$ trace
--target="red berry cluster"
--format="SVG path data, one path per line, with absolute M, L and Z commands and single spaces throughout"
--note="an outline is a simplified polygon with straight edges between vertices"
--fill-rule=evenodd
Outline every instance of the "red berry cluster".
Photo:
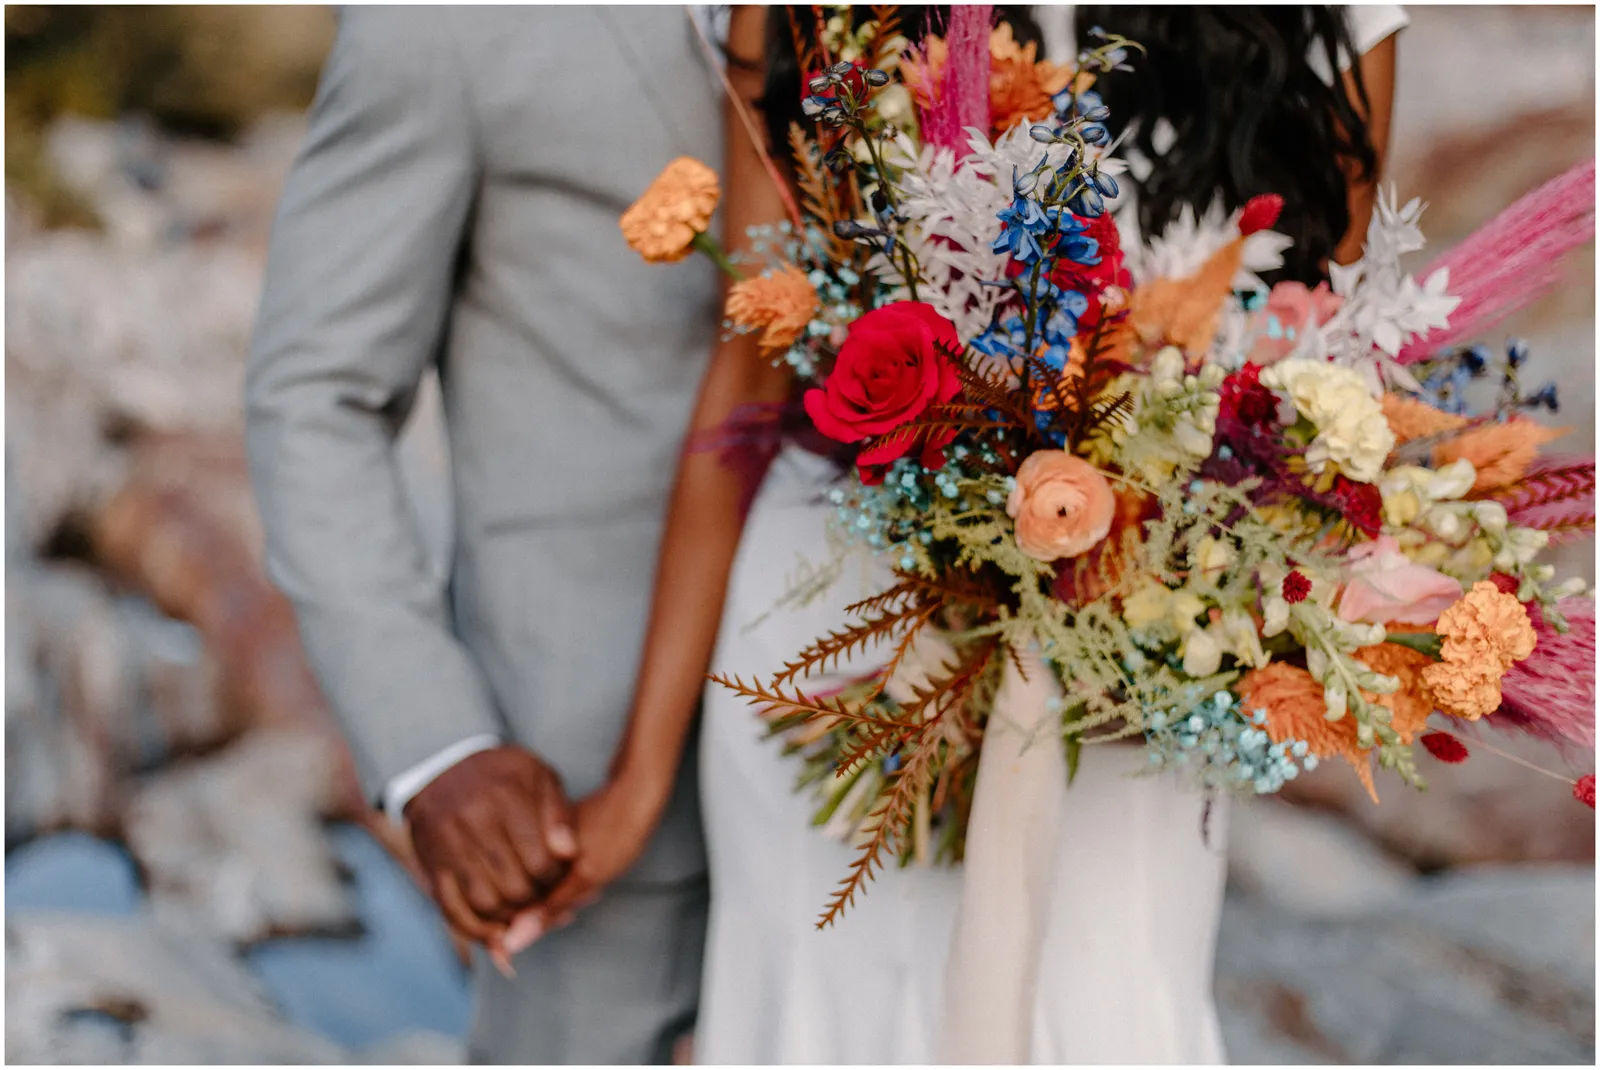
M 1282 582 L 1281 590 L 1284 600 L 1291 605 L 1303 602 L 1309 595 L 1312 589 L 1311 581 L 1303 574 L 1296 570 L 1291 570 Z
M 1576 781 L 1573 788 L 1573 797 L 1593 809 L 1596 805 L 1596 777 L 1592 774 L 1586 774 Z

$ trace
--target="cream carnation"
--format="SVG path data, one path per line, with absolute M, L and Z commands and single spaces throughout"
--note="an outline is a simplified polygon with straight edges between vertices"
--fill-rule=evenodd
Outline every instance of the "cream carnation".
M 1384 461 L 1396 442 L 1378 399 L 1372 395 L 1364 378 L 1357 371 L 1318 360 L 1287 359 L 1261 372 L 1261 383 L 1288 393 L 1298 413 L 1307 418 L 1318 432 L 1306 455 L 1313 469 L 1319 471 L 1331 460 L 1345 476 L 1364 483 L 1377 481 Z

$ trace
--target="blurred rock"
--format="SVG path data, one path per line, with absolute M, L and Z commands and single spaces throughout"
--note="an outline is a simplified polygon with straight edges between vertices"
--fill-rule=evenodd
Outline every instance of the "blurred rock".
M 322 818 L 334 809 L 337 755 L 325 739 L 282 732 L 256 731 L 216 756 L 178 764 L 146 780 L 132 799 L 125 822 L 127 843 L 146 875 L 152 911 L 158 916 L 184 917 L 228 940 L 246 944 L 279 935 L 313 932 L 351 932 L 359 928 L 353 902 L 322 829 Z
M 7 918 L 5 929 L 6 1002 L 5 1060 L 14 1064 L 114 1064 L 143 1065 L 284 1064 L 430 1065 L 463 1063 L 465 1046 L 451 1037 L 420 1031 L 405 1032 L 370 1048 L 346 1048 L 287 1023 L 266 993 L 223 943 L 176 918 L 163 919 L 144 914 L 124 919 L 50 913 Z
M 407 1033 L 361 1053 L 357 1061 L 363 1065 L 457 1065 L 466 1063 L 466 1043 L 454 1038 L 428 1033 Z
M 110 1062 L 131 1064 L 320 1063 L 342 1061 L 338 1046 L 285 1025 L 256 983 L 221 943 L 177 919 L 137 918 L 117 919 L 72 915 L 46 915 L 6 919 L 6 1061 L 16 1063 Z
M 1419 751 L 1418 766 L 1430 785 L 1425 793 L 1412 790 L 1384 771 L 1377 773 L 1381 804 L 1374 806 L 1348 768 L 1329 763 L 1288 783 L 1280 795 L 1289 801 L 1338 813 L 1390 852 L 1422 870 L 1489 863 L 1593 862 L 1595 855 L 1595 812 L 1572 799 L 1569 787 L 1474 746 L 1471 737 L 1463 737 L 1473 757 L 1459 765 L 1443 765 Z M 1500 733 L 1487 733 L 1494 746 L 1550 769 L 1569 769 L 1566 759 L 1548 745 Z M 1573 777 L 1591 770 L 1571 768 Z
M 1294 807 L 1272 797 L 1240 800 L 1230 813 L 1229 874 L 1232 886 L 1263 901 L 1313 917 L 1341 917 L 1376 908 L 1407 893 L 1416 875 L 1415 870 L 1390 856 L 1346 822 L 1331 815 Z
M 1346 919 L 1315 919 L 1241 895 L 1229 896 L 1219 944 L 1217 992 L 1230 1060 L 1237 1063 L 1297 1063 L 1594 1064 L 1594 877 L 1592 869 L 1556 867 L 1547 869 L 1483 870 L 1418 881 L 1404 898 Z
M 131 727 L 135 690 L 129 675 L 134 671 L 112 602 L 102 583 L 87 569 L 73 566 L 9 568 L 7 589 L 6 842 L 41 831 L 70 826 L 101 832 L 113 830 L 118 757 L 113 733 L 117 727 Z

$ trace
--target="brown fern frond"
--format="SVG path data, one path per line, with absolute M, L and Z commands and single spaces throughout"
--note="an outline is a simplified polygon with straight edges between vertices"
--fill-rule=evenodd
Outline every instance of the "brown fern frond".
M 868 645 L 891 638 L 907 623 L 919 615 L 921 606 L 914 604 L 881 613 L 840 630 L 831 631 L 803 649 L 795 659 L 785 663 L 784 668 L 772 678 L 771 683 L 775 688 L 816 670 L 826 670 L 830 661 L 836 668 L 842 659 L 852 654 L 865 651 Z
M 1123 392 L 1112 398 L 1103 397 L 1089 405 L 1075 427 L 1074 444 L 1093 433 L 1104 425 L 1132 415 L 1135 407 L 1134 399 L 1131 392 Z
M 881 592 L 845 606 L 843 612 L 849 616 L 857 616 L 884 610 L 894 602 L 906 597 L 920 588 L 914 581 L 917 575 L 896 570 L 895 575 L 899 578 L 899 582 Z
M 1006 425 L 1004 426 L 1022 427 L 1023 425 L 1002 413 L 1001 417 L 998 421 L 991 414 L 994 410 L 992 406 L 981 404 L 967 404 L 955 403 L 951 404 L 929 406 L 923 413 L 923 418 L 935 420 L 968 420 L 986 427 Z
M 958 431 L 971 430 L 975 431 L 1017 429 L 1023 426 L 1009 419 L 993 420 L 929 418 L 925 416 L 916 419 L 893 430 L 864 443 L 861 448 L 862 453 L 905 443 L 914 444 L 921 440 L 928 432 L 948 429 Z
M 923 734 L 921 729 L 908 729 L 897 723 L 886 722 L 880 725 L 864 726 L 857 729 L 857 738 L 842 745 L 834 763 L 835 776 L 846 776 L 862 763 L 882 757 L 886 758 L 893 753 L 918 745 Z
M 996 608 L 1002 603 L 989 586 L 960 569 L 943 572 L 936 580 L 917 573 L 904 572 L 897 570 L 896 574 L 907 588 L 920 592 L 925 598 L 938 600 L 943 604 L 966 604 L 989 609 Z
M 878 717 L 852 708 L 841 700 L 808 695 L 798 690 L 788 695 L 775 686 L 764 686 L 758 683 L 746 684 L 739 675 L 709 674 L 707 679 L 734 692 L 744 698 L 752 705 L 791 711 L 791 720 L 803 721 L 815 717 L 835 718 L 854 727 L 886 726 L 909 732 L 920 732 L 923 726 L 919 723 L 907 720 Z
M 898 669 L 923 628 L 927 626 L 941 607 L 937 602 L 926 606 L 906 628 L 890 659 L 881 671 L 868 698 L 875 698 L 879 695 Z
M 1023 427 L 1029 427 L 1025 400 L 1017 390 L 1003 380 L 992 377 L 977 367 L 964 351 L 955 351 L 940 344 L 939 349 L 951 363 L 969 401 L 977 402 L 999 411 Z
M 820 163 L 820 149 L 810 141 L 799 123 L 790 123 L 789 138 L 795 174 L 795 184 L 799 192 L 801 205 L 805 212 L 816 220 L 823 234 L 828 258 L 835 263 L 848 263 L 852 254 L 852 244 L 835 235 L 833 223 L 840 218 L 835 189 L 830 177 Z
M 885 852 L 897 846 L 906 835 L 913 816 L 915 801 L 925 788 L 937 750 L 937 745 L 924 745 L 911 751 L 894 777 L 893 785 L 872 815 L 875 820 L 870 835 L 851 864 L 850 872 L 831 897 L 817 924 L 818 929 L 824 929 L 835 922 L 854 902 L 856 896 L 883 866 Z
M 1062 388 L 1062 373 L 1052 368 L 1039 357 L 1032 355 L 1024 355 L 1024 362 L 1029 372 L 1040 379 L 1047 386 L 1059 412 L 1067 413 L 1079 409 L 1083 401 L 1075 396 L 1069 396 Z
M 887 46 L 902 30 L 899 5 L 872 5 L 872 19 L 876 24 L 876 30 L 866 52 L 866 65 L 870 68 L 882 68 L 888 57 Z

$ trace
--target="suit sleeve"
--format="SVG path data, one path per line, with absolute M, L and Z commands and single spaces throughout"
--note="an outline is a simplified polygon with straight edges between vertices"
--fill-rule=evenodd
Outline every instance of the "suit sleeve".
M 294 605 L 307 653 L 350 742 L 364 786 L 377 799 L 393 777 L 466 737 L 505 731 L 477 665 L 452 632 L 444 587 L 428 570 L 425 548 L 404 492 L 394 445 L 425 371 L 436 361 L 446 330 L 456 269 L 479 178 L 473 116 L 448 26 L 435 9 L 346 9 L 313 109 L 307 139 L 286 183 L 275 224 L 246 382 L 247 441 L 253 480 L 266 531 L 268 572 Z

